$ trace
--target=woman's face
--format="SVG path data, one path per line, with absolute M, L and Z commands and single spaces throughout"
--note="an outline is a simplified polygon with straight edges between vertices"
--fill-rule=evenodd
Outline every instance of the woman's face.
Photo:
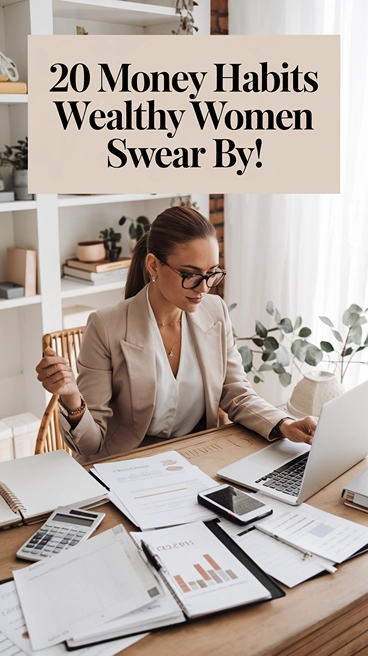
M 172 252 L 165 263 L 160 262 L 153 254 L 147 254 L 147 267 L 151 275 L 156 278 L 152 291 L 157 299 L 177 307 L 186 312 L 195 312 L 209 289 L 204 279 L 197 287 L 189 289 L 183 288 L 182 283 L 183 278 L 176 272 L 192 274 L 208 275 L 219 269 L 219 249 L 217 240 L 213 237 L 205 239 L 198 239 L 179 246 Z

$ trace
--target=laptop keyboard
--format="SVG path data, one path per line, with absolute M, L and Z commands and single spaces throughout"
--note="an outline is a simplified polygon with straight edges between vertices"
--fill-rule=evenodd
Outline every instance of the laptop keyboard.
M 299 456 L 257 480 L 256 483 L 262 483 L 262 485 L 293 496 L 297 496 L 299 492 L 308 458 L 309 454 L 309 450 Z

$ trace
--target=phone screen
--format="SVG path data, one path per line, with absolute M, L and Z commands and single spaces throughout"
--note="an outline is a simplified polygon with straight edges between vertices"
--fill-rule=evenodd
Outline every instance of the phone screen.
M 238 515 L 242 515 L 246 513 L 264 507 L 263 503 L 230 486 L 206 494 L 205 497 L 211 500 L 228 510 Z

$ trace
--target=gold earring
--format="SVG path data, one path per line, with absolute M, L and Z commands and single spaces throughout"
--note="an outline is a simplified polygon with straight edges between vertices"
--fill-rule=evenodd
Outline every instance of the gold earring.
M 153 276 L 152 275 L 151 282 L 155 282 L 156 280 L 157 279 Z

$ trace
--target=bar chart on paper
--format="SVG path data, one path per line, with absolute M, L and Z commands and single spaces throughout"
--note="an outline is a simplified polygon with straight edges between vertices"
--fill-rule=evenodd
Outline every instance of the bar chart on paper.
M 195 522 L 163 529 L 146 531 L 142 533 L 130 533 L 138 545 L 142 539 L 150 549 L 159 563 L 161 574 L 173 596 L 177 599 L 188 617 L 195 617 L 265 599 L 271 598 L 271 593 L 261 582 L 203 522 Z
M 186 581 L 180 574 L 174 575 L 174 578 L 183 593 L 187 593 L 192 591 L 201 590 L 214 585 L 218 585 L 230 580 L 238 579 L 238 576 L 234 573 L 232 569 L 222 569 L 215 559 L 208 554 L 203 554 L 203 563 L 193 563 L 193 577 Z

